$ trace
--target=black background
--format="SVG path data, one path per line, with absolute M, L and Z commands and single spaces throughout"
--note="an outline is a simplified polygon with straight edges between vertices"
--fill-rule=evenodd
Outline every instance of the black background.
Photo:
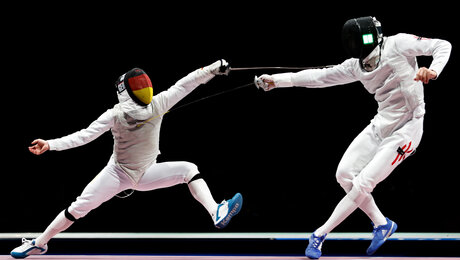
M 2 99 L 2 164 L 0 232 L 40 232 L 81 193 L 83 189 L 106 164 L 112 152 L 112 135 L 107 133 L 86 146 L 61 152 L 48 152 L 40 156 L 29 154 L 27 147 L 34 138 L 50 139 L 60 137 L 84 128 L 118 101 L 113 84 L 117 77 L 133 67 L 143 68 L 151 77 L 155 94 L 166 89 L 193 70 L 224 58 L 234 67 L 261 66 L 312 66 L 338 64 L 347 58 L 340 42 L 342 23 L 351 18 L 372 15 L 381 21 L 385 36 L 403 32 L 426 37 L 446 39 L 454 45 L 451 57 L 440 78 L 425 86 L 426 115 L 423 139 L 415 155 L 409 158 L 373 191 L 373 195 L 384 214 L 398 223 L 400 232 L 459 232 L 457 147 L 458 87 L 456 76 L 458 65 L 458 22 L 449 10 L 456 8 L 437 1 L 435 5 L 413 3 L 401 8 L 398 3 L 372 4 L 368 2 L 325 3 L 297 2 L 227 2 L 148 3 L 127 2 L 105 6 L 81 5 L 18 6 L 10 17 L 4 24 L 3 41 L 8 45 L 4 49 Z M 159 161 L 186 160 L 198 165 L 217 201 L 231 198 L 236 191 L 244 195 L 244 205 L 241 212 L 224 231 L 216 231 L 207 212 L 190 194 L 186 185 L 148 192 L 136 192 L 127 199 L 114 198 L 74 224 L 68 231 L 77 232 L 312 232 L 325 221 L 344 194 L 335 179 L 335 170 L 342 155 L 355 136 L 367 125 L 376 112 L 377 107 L 373 97 L 358 83 L 323 89 L 292 88 L 263 92 L 252 86 L 201 101 L 166 115 L 162 124 Z M 236 71 L 227 76 L 217 77 L 185 98 L 179 105 L 251 82 L 256 75 L 278 71 Z M 359 209 L 337 228 L 337 232 L 371 232 L 371 223 Z M 420 57 L 419 66 L 429 66 L 432 57 Z

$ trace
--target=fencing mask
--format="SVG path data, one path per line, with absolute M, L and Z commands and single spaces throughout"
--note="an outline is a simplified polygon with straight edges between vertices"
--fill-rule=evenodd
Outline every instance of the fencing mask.
M 361 68 L 367 71 L 372 71 L 378 66 L 380 59 L 380 48 L 383 41 L 383 35 L 380 22 L 373 17 L 365 17 L 357 18 L 348 20 L 344 25 L 342 31 L 342 41 L 345 49 L 351 57 L 359 59 Z
M 147 106 L 152 101 L 153 95 L 153 89 L 152 84 L 149 77 L 143 70 L 138 68 L 134 68 L 129 71 L 118 78 L 115 85 L 119 94 L 126 90 L 131 98 L 136 103 L 141 106 Z

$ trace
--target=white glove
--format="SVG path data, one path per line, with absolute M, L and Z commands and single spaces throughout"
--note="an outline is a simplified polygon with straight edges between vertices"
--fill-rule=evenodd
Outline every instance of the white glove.
M 207 70 L 214 75 L 228 75 L 230 71 L 230 67 L 228 63 L 228 62 L 223 59 L 219 59 L 221 60 L 217 61 L 206 67 Z
M 272 76 L 265 74 L 264 74 L 259 77 L 255 76 L 254 82 L 257 88 L 261 88 L 265 91 L 269 91 L 276 87 Z

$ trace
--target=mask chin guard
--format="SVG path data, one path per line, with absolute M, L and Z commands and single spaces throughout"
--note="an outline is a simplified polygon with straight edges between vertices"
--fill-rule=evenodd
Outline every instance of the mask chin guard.
M 380 61 L 381 55 L 381 50 L 380 45 L 377 45 L 373 51 L 365 58 L 361 61 L 360 59 L 360 64 L 362 69 L 368 72 L 371 72 L 375 70 L 378 66 Z

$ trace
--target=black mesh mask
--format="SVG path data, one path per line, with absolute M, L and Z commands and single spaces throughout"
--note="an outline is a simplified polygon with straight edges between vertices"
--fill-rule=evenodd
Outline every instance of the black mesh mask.
M 380 22 L 375 19 L 375 17 L 368 16 L 368 17 L 355 18 L 347 21 L 344 25 L 342 31 L 342 42 L 345 49 L 349 56 L 359 59 L 361 68 L 370 71 L 376 68 L 380 59 L 372 59 L 378 63 L 371 66 L 362 61 L 378 47 L 382 44 L 383 38 Z M 377 54 L 380 56 L 380 48 Z

